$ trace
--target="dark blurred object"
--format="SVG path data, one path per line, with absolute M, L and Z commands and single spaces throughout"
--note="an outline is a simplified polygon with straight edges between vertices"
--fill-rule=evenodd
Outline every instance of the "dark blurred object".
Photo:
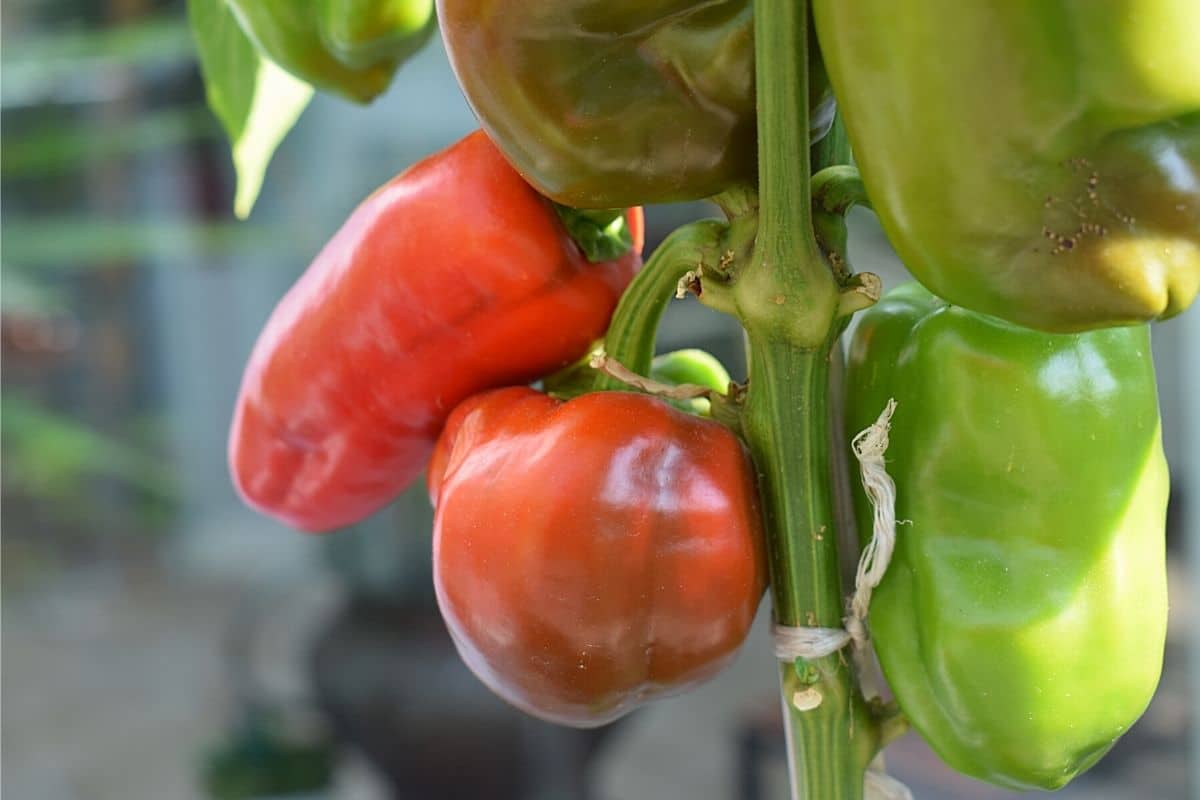
M 386 512 L 322 540 L 327 563 L 348 592 L 348 598 L 315 637 L 309 666 L 316 703 L 326 715 L 338 741 L 355 747 L 385 779 L 392 796 L 409 800 L 454 800 L 461 797 L 488 800 L 563 800 L 589 797 L 585 777 L 592 756 L 613 726 L 587 732 L 558 727 L 533 719 L 503 703 L 470 673 L 460 659 L 441 620 L 434 596 L 430 552 L 433 515 L 423 481 L 402 494 Z
M 486 798 L 490 800 L 528 800 L 532 798 L 588 798 L 585 777 L 589 760 L 605 737 L 620 725 L 585 731 L 557 727 L 526 716 L 497 699 L 463 666 L 439 617 L 426 611 L 409 611 L 361 600 L 347 603 L 316 641 L 311 664 L 317 701 L 329 717 L 338 738 L 356 746 L 385 777 L 394 797 L 409 800 L 453 800 L 457 798 Z
M 773 701 L 764 705 L 743 723 L 736 732 L 736 785 L 733 797 L 739 800 L 765 800 L 763 768 L 764 762 L 785 758 L 786 752 L 783 734 L 782 717 L 778 702 Z
M 316 731 L 288 725 L 274 713 L 256 711 L 249 714 L 227 742 L 218 747 L 209 757 L 204 767 L 203 783 L 206 794 L 215 800 L 250 800 L 254 798 L 279 798 L 306 796 L 329 789 L 333 783 L 335 752 L 331 744 Z

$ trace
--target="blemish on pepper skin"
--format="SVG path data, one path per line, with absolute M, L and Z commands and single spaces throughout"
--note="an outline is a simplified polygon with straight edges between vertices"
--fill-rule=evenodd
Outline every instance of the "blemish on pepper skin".
M 1104 176 L 1085 158 L 1075 158 L 1062 161 L 1062 168 L 1081 177 L 1086 173 L 1083 186 L 1074 198 L 1063 198 L 1053 195 L 1046 195 L 1043 207 L 1048 210 L 1072 212 L 1080 221 L 1075 231 L 1060 232 L 1049 225 L 1042 225 L 1042 235 L 1056 244 L 1048 253 L 1053 256 L 1073 251 L 1084 244 L 1087 238 L 1105 238 L 1110 232 L 1104 223 L 1106 217 L 1115 219 L 1127 226 L 1133 226 L 1134 218 L 1109 204 L 1099 193 Z
M 773 297 L 774 304 L 779 305 L 784 305 L 786 302 L 786 298 L 783 294 L 778 294 Z

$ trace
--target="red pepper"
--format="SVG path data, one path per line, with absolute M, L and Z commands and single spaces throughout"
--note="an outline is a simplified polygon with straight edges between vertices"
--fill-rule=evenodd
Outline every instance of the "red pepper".
M 652 697 L 682 692 L 713 675 L 730 660 L 748 632 L 766 585 L 766 570 L 753 468 L 739 440 L 724 426 L 677 410 L 656 398 L 621 392 L 594 392 L 563 403 L 531 389 L 518 386 L 475 396 L 454 410 L 430 464 L 429 485 L 436 507 L 433 550 L 435 587 L 441 611 L 465 664 L 498 695 L 526 712 L 554 722 L 583 728 L 607 723 Z
M 568 235 L 555 210 L 514 171 L 480 131 L 398 175 L 360 205 L 273 312 L 250 357 L 238 399 L 228 446 L 234 485 L 249 505 L 299 528 L 317 532 L 352 523 L 382 507 L 419 475 L 448 414 L 459 402 L 483 389 L 530 382 L 579 358 L 604 331 L 618 298 L 641 264 L 642 210 L 626 212 L 635 245 L 623 257 L 591 264 Z

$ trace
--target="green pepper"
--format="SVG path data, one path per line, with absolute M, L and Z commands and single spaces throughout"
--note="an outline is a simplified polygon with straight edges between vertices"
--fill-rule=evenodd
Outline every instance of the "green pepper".
M 732 380 L 724 365 L 715 357 L 702 349 L 688 348 L 655 356 L 651 365 L 650 378 L 668 385 L 676 386 L 684 384 L 706 388 L 722 394 L 728 391 Z M 683 410 L 706 416 L 711 413 L 710 401 L 703 397 L 686 400 L 668 400 L 671 404 Z
M 1188 307 L 1200 288 L 1200 4 L 1192 0 L 917 0 L 898 10 L 889 0 L 813 0 L 820 44 L 867 190 L 889 239 L 920 281 L 951 302 L 1045 331 L 1068 332 L 1170 317 Z
M 673 385 L 687 384 L 696 385 L 719 392 L 726 392 L 731 382 L 731 377 L 721 362 L 704 350 L 691 348 L 669 352 L 655 357 L 651 367 L 651 377 L 658 381 Z
M 439 0 L 438 11 L 443 39 L 462 88 L 484 128 L 521 174 L 543 194 L 561 203 L 580 208 L 623 207 L 631 197 L 642 203 L 690 200 L 710 196 L 737 182 L 753 183 L 757 176 L 752 2 L 748 0 L 566 0 L 538 4 L 523 0 Z M 833 106 L 816 47 L 812 47 L 811 136 L 819 140 L 832 122 Z
M 227 0 L 245 31 L 265 55 L 291 73 L 320 88 L 330 90 L 359 102 L 368 102 L 386 89 L 396 69 L 424 45 L 435 26 L 432 0 Z
M 946 304 L 914 283 L 890 293 L 864 315 L 851 346 L 847 377 L 847 426 L 854 433 L 872 424 L 890 397 L 897 400 L 885 463 L 896 484 L 897 549 L 870 606 L 869 625 L 877 653 L 899 705 L 916 728 L 949 765 L 969 775 L 1014 788 L 1058 788 L 1099 759 L 1142 713 L 1154 693 L 1161 669 L 1167 611 L 1164 540 L 1168 479 L 1162 446 L 1148 327 L 1122 327 L 1077 334 L 1045 334 Z M 862 537 L 871 535 L 871 508 L 860 490 L 856 510 Z

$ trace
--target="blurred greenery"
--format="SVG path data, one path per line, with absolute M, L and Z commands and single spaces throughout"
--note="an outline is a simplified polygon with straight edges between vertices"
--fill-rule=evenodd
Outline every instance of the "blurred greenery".
M 108 220 L 91 216 L 71 216 L 24 218 L 5 215 L 2 232 L 4 270 L 42 268 L 60 271 L 76 271 L 120 261 L 143 261 L 164 266 L 181 263 L 178 255 L 182 252 L 201 255 L 270 247 L 282 241 L 294 240 L 296 234 L 260 225 L 250 225 L 233 222 L 204 222 L 184 220 Z
M 231 253 L 275 246 L 284 238 L 279 231 L 229 221 L 148 216 L 115 203 L 113 186 L 129 179 L 148 153 L 190 148 L 179 156 L 196 165 L 197 145 L 220 148 L 221 128 L 203 102 L 190 30 L 181 3 L 173 12 L 160 4 L 114 25 L 114 10 L 80 5 L 44 15 L 44 7 L 5 8 L 0 95 L 4 134 L 0 174 L 4 181 L 0 306 L 5 318 L 5 357 L 11 358 L 0 397 L 0 434 L 4 455 L 5 521 L 21 521 L 9 530 L 46 542 L 46 534 L 100 536 L 118 532 L 168 531 L 181 501 L 174 463 L 166 454 L 162 412 L 140 384 L 142 370 L 125 370 L 119 357 L 111 365 L 78 363 L 78 351 L 26 353 L 16 337 L 24 329 L 53 329 L 61 323 L 84 328 L 74 336 L 93 336 L 97 324 L 122 332 L 124 353 L 139 353 L 136 298 L 108 294 L 90 313 L 81 315 L 77 305 L 96 285 L 121 286 L 135 292 L 139 280 L 95 285 L 84 272 L 124 270 L 219 262 Z M 78 396 L 72 387 L 89 378 L 84 373 L 104 374 L 99 383 L 113 388 L 103 397 Z M 61 27 L 62 19 L 77 19 L 76 28 Z
M 177 498 L 178 490 L 166 459 L 152 456 L 145 450 L 95 430 L 63 414 L 48 411 L 23 397 L 10 391 L 0 397 L 0 437 L 5 455 L 5 481 L 41 498 L 60 501 L 69 507 L 72 500 L 86 494 L 86 484 L 95 477 L 115 479 L 152 500 L 173 503 Z
M 5 212 L 1 233 L 3 241 L 3 309 L 40 313 L 62 310 L 64 293 L 52 282 L 63 272 L 110 267 L 115 263 L 177 264 L 180 250 L 207 255 L 267 246 L 280 238 L 280 232 L 219 221 L 103 219 L 89 213 L 30 216 L 20 211 L 26 184 L 32 189 L 51 175 L 85 181 L 87 168 L 197 141 L 220 141 L 221 127 L 194 91 L 180 104 L 157 109 L 140 109 L 134 114 L 118 115 L 99 124 L 85 115 L 67 116 L 42 90 L 57 81 L 102 80 L 116 69 L 174 63 L 187 65 L 194 75 L 195 51 L 186 19 L 181 15 L 138 20 L 107 28 L 92 28 L 5 37 L 3 52 L 4 145 L 0 174 L 6 181 Z
M 58 121 L 5 138 L 3 160 L 0 164 L 0 174 L 5 178 L 24 178 L 75 171 L 95 162 L 139 155 L 152 150 L 175 146 L 199 139 L 220 138 L 220 130 L 208 108 L 198 105 L 145 112 L 115 125 L 62 127 Z
M 56 84 L 78 82 L 81 77 L 90 78 L 116 67 L 147 67 L 187 61 L 195 57 L 190 32 L 185 18 L 172 16 L 139 20 L 107 28 L 82 28 L 51 33 L 29 31 L 20 36 L 5 36 L 0 62 L 4 73 L 0 94 L 4 107 L 35 102 L 41 95 Z
M 208 796 L 217 800 L 250 800 L 270 797 L 309 796 L 332 785 L 336 755 L 331 743 L 322 737 L 298 735 L 263 713 L 253 714 L 229 740 L 210 754 L 203 768 L 203 783 Z
M 77 67 L 91 62 L 131 64 L 157 60 L 179 60 L 181 53 L 190 54 L 191 36 L 187 22 L 180 14 L 136 20 L 110 27 L 36 32 L 32 35 L 11 38 L 5 42 L 3 59 L 5 67 L 30 66 L 40 69 L 52 68 L 64 63 Z
M 0 283 L 0 313 L 22 313 L 47 316 L 63 312 L 68 304 L 64 293 L 59 287 L 47 284 L 25 271 L 5 268 Z

